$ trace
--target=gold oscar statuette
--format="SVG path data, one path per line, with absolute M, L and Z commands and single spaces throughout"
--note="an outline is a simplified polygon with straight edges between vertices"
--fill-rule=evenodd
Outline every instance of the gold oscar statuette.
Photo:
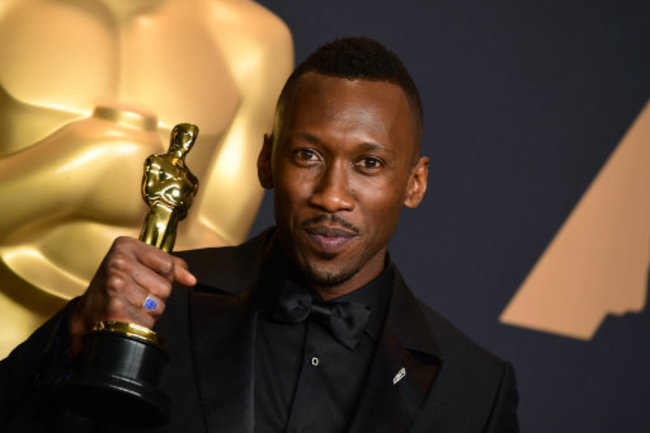
M 102 321 L 84 339 L 84 350 L 80 367 L 62 382 L 60 389 L 63 400 L 68 407 L 95 420 L 130 426 L 154 426 L 169 422 L 169 399 L 158 387 L 161 371 L 167 361 L 164 337 L 152 330 L 136 324 L 111 321 Z M 171 133 L 170 147 L 166 153 L 151 155 L 145 160 L 142 187 L 142 195 L 149 208 L 140 236 L 140 240 L 168 252 L 172 251 L 176 236 L 176 228 L 179 221 L 185 218 L 198 189 L 198 180 L 186 166 L 185 158 L 196 140 L 198 133 L 198 126 L 184 123 L 175 126 Z

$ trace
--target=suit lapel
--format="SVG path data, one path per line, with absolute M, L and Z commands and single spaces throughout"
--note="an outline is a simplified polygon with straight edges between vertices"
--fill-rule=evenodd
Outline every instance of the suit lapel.
M 198 386 L 203 412 L 208 433 L 220 433 L 231 432 L 252 433 L 254 425 L 253 399 L 254 345 L 256 318 L 257 314 L 246 305 L 250 299 L 246 294 L 234 296 L 230 295 L 194 292 L 190 299 L 190 312 L 192 320 L 192 342 Z
M 373 432 L 407 432 L 429 396 L 441 362 L 436 344 L 423 315 L 420 311 L 421 307 L 405 284 L 395 267 L 395 275 L 389 310 L 380 336 L 376 355 L 373 359 L 366 383 L 365 389 L 350 429 L 352 433 Z
M 226 248 L 189 252 L 181 255 L 192 264 L 198 283 L 190 294 L 189 308 L 192 351 L 203 415 L 208 433 L 253 433 L 254 425 L 254 349 L 257 312 L 252 294 L 257 280 L 265 244 L 270 231 L 237 248 Z

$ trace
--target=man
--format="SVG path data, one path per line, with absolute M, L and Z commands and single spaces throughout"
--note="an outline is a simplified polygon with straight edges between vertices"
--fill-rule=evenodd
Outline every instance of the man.
M 12 354 L 3 366 L 2 381 L 15 391 L 5 408 L 1 422 L 11 426 L 32 424 L 40 428 L 52 420 L 80 431 L 113 430 L 53 409 L 44 388 L 82 347 L 82 338 L 97 321 L 109 319 L 154 326 L 169 340 L 171 359 L 161 386 L 172 398 L 172 421 L 160 431 L 211 432 L 517 432 L 517 396 L 512 367 L 472 343 L 444 319 L 413 297 L 387 253 L 387 244 L 397 224 L 401 207 L 417 208 L 426 190 L 428 159 L 418 151 L 422 125 L 421 104 L 414 84 L 398 58 L 379 44 L 366 38 L 346 38 L 323 46 L 293 72 L 279 98 L 272 135 L 267 135 L 257 163 L 261 185 L 274 189 L 276 226 L 239 247 L 190 251 L 175 258 L 133 239 L 121 238 L 114 243 L 85 294 Z M 144 300 L 156 301 L 154 310 L 143 308 Z M 46 411 L 34 421 L 34 407 Z M 38 360 L 36 347 L 47 347 Z

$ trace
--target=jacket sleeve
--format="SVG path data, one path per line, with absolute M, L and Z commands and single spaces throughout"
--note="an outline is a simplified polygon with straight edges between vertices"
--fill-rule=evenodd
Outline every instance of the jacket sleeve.
M 519 433 L 519 428 L 517 414 L 517 408 L 519 399 L 514 371 L 510 363 L 505 363 L 500 384 L 491 414 L 485 429 L 486 433 Z
M 56 381 L 67 367 L 70 357 L 71 338 L 69 331 L 69 319 L 70 311 L 75 300 L 73 300 L 57 314 L 34 332 L 28 339 L 13 350 L 8 357 L 0 362 L 0 431 L 23 413 L 31 412 L 29 408 L 35 405 L 48 395 Z

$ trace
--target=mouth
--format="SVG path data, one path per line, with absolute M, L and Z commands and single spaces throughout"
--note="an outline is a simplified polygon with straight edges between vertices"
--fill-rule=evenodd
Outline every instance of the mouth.
M 309 239 L 317 248 L 319 250 L 326 253 L 334 253 L 338 252 L 354 238 L 357 234 L 343 228 L 326 226 L 309 226 L 304 228 L 306 234 Z

